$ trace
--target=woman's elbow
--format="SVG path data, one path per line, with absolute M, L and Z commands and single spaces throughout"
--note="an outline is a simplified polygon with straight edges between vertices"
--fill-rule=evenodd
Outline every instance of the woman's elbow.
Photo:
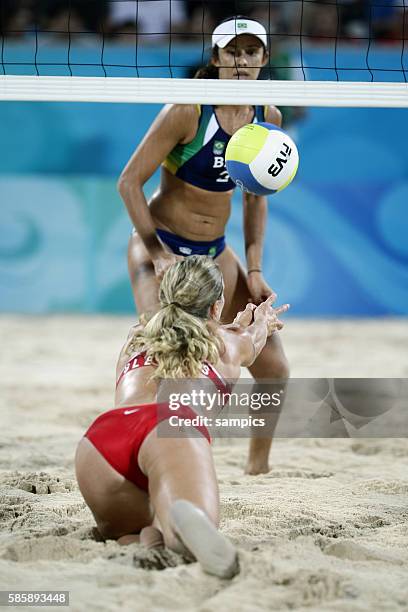
M 129 189 L 129 178 L 128 174 L 125 169 L 120 175 L 118 180 L 117 183 L 117 189 L 119 193 L 122 197 L 126 195 L 128 193 Z
M 117 184 L 117 188 L 119 192 L 122 197 L 126 197 L 129 193 L 135 189 L 142 189 L 144 182 L 137 171 L 125 168 L 120 175 Z

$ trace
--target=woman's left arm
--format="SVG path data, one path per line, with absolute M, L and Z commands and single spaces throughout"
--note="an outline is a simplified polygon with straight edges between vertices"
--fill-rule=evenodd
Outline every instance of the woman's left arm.
M 247 284 L 252 300 L 254 304 L 259 304 L 272 294 L 274 293 L 264 280 L 262 272 L 262 259 L 265 227 L 267 222 L 267 200 L 265 196 L 257 196 L 253 194 L 245 193 L 243 199 L 243 210 L 244 220 L 243 220 L 247 269 Z
M 264 279 L 262 272 L 262 260 L 265 228 L 267 224 L 268 204 L 266 196 L 259 196 L 248 193 L 243 193 L 243 220 L 247 269 L 247 283 L 250 294 L 255 304 L 258 304 L 274 293 Z M 265 120 L 280 127 L 282 118 L 280 111 L 275 106 L 267 106 L 265 114 Z

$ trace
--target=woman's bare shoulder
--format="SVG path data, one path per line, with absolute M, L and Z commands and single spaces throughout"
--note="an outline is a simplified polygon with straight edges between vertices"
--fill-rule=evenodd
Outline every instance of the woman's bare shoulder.
M 166 104 L 163 108 L 159 114 L 159 117 L 174 121 L 179 121 L 184 123 L 197 122 L 201 112 L 200 105 L 192 104 Z
M 188 142 L 194 137 L 197 130 L 199 115 L 200 117 L 199 105 L 189 104 L 167 104 L 161 110 L 152 125 L 148 133 L 149 137 L 160 134 L 161 139 L 170 137 L 170 135 L 180 143 Z
M 130 328 L 127 338 L 121 350 L 118 358 L 117 367 L 117 371 L 120 371 L 129 360 L 132 356 L 131 344 L 135 334 L 142 331 L 144 327 L 143 321 L 138 320 L 135 325 Z

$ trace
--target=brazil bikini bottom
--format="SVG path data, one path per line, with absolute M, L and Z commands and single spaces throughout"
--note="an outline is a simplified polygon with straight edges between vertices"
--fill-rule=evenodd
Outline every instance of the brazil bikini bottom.
M 184 238 L 160 228 L 156 228 L 156 233 L 159 237 L 175 254 L 187 256 L 190 255 L 206 255 L 214 258 L 221 254 L 226 247 L 225 236 L 222 236 L 211 241 L 195 241 Z

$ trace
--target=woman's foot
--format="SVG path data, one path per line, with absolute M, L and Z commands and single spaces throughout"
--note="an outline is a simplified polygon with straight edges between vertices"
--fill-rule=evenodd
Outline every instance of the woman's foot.
M 173 529 L 181 541 L 194 556 L 206 572 L 224 578 L 231 578 L 239 572 L 238 556 L 234 547 L 217 529 L 204 512 L 187 500 L 177 500 L 171 505 L 170 514 Z
M 117 539 L 118 544 L 123 546 L 135 543 L 139 543 L 149 549 L 155 549 L 164 547 L 164 542 L 162 534 L 160 530 L 153 526 L 149 526 L 141 529 L 140 535 L 134 534 L 127 534 L 122 536 Z
M 164 548 L 164 541 L 163 536 L 160 530 L 153 526 L 149 526 L 142 529 L 140 535 L 140 543 L 149 549 L 153 549 Z
M 123 545 L 121 546 L 128 545 L 134 543 L 139 543 L 140 541 L 140 536 L 135 534 L 127 534 L 122 536 L 117 539 L 118 544 Z
M 270 468 L 267 462 L 263 462 L 261 463 L 257 462 L 253 462 L 249 463 L 249 461 L 245 469 L 245 474 L 252 475 L 256 475 L 269 473 L 270 469 Z

